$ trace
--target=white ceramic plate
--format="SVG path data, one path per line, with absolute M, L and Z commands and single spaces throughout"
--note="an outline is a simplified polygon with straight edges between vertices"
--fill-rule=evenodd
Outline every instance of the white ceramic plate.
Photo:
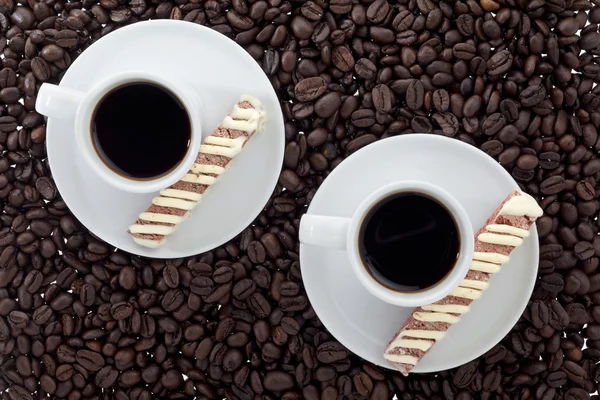
M 312 200 L 307 213 L 313 214 L 350 217 L 363 199 L 377 188 L 395 181 L 407 179 L 423 180 L 438 185 L 454 196 L 464 207 L 470 216 L 474 231 L 478 230 L 503 199 L 518 186 L 506 171 L 490 157 L 475 147 L 442 136 L 413 134 L 385 139 L 365 147 L 340 164 L 323 183 Z M 300 257 L 303 280 L 312 306 L 327 329 L 352 352 L 377 365 L 390 368 L 383 357 L 384 347 L 414 309 L 388 305 L 372 295 L 358 281 L 351 269 L 345 252 L 301 244 Z M 441 371 L 461 365 L 483 354 L 500 341 L 516 323 L 526 306 L 534 286 L 538 265 L 538 237 L 535 225 L 525 243 L 511 254 L 511 261 L 502 267 L 502 271 L 492 277 L 489 287 L 460 322 L 449 329 L 447 336 L 434 347 L 412 371 L 418 373 Z
M 221 245 L 237 235 L 256 218 L 270 197 L 279 177 L 285 145 L 283 118 L 277 97 L 269 81 L 255 60 L 233 41 L 215 31 L 196 24 L 181 21 L 160 20 L 137 23 L 120 29 L 99 40 L 83 53 L 70 67 L 61 82 L 61 86 L 85 92 L 103 78 L 119 72 L 140 70 L 184 80 L 198 90 L 203 102 L 203 132 L 207 135 L 213 132 L 219 123 L 237 102 L 241 94 L 249 94 L 261 100 L 270 120 L 265 131 L 254 136 L 242 153 L 232 161 L 232 166 L 177 231 L 169 237 L 163 248 L 150 249 L 137 245 L 126 232 L 127 228 L 148 205 L 156 194 L 134 194 L 122 192 L 107 185 L 92 172 L 76 151 L 73 126 L 53 119 L 48 120 L 47 145 L 50 167 L 61 195 L 75 216 L 89 229 L 105 241 L 130 253 L 157 258 L 176 258 L 200 253 Z

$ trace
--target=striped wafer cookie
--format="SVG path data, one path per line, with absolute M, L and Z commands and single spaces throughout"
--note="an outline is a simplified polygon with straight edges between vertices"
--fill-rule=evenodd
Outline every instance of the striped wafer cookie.
M 434 345 L 443 338 L 451 325 L 459 322 L 460 316 L 468 311 L 472 302 L 480 297 L 488 285 L 488 281 L 492 274 L 498 272 L 503 264 L 509 261 L 509 255 L 515 247 L 520 246 L 529 233 L 530 228 L 538 217 L 542 216 L 542 210 L 531 196 L 515 190 L 499 206 L 485 224 L 475 235 L 475 250 L 471 266 L 465 278 L 450 295 L 433 304 L 416 308 L 385 348 L 384 358 L 406 376 Z
M 262 109 L 259 101 L 251 96 L 243 95 L 240 100 L 213 133 L 204 140 L 192 169 L 179 181 L 161 191 L 159 196 L 152 199 L 152 205 L 139 215 L 134 224 L 129 227 L 128 232 L 136 243 L 146 247 L 155 248 L 162 246 L 166 242 L 166 237 L 174 232 L 179 225 L 186 219 L 201 200 L 209 187 L 217 182 L 230 166 L 231 160 L 237 156 L 251 137 L 256 133 L 263 130 L 266 122 L 266 114 Z

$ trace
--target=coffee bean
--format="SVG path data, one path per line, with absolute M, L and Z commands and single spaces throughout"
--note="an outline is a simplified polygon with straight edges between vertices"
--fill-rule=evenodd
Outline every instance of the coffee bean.
M 360 395 L 364 396 L 368 396 L 371 392 L 373 388 L 373 383 L 369 376 L 365 372 L 361 372 L 354 376 L 353 381 L 357 391 Z
M 531 306 L 531 317 L 534 327 L 540 329 L 549 322 L 549 311 L 547 306 L 543 302 L 539 301 L 534 301 Z
M 546 91 L 544 87 L 540 85 L 532 85 L 529 86 L 519 94 L 519 98 L 522 106 L 526 107 L 530 107 L 534 106 L 538 104 L 545 99 L 546 95 Z
M 543 181 L 540 185 L 540 189 L 543 194 L 548 195 L 556 194 L 560 192 L 564 189 L 565 183 L 565 179 L 560 176 L 553 176 Z
M 279 305 L 283 312 L 295 311 L 302 311 L 307 307 L 308 303 L 306 297 L 301 295 L 302 296 L 298 296 L 290 298 L 285 298 L 280 301 Z
M 8 392 L 8 397 L 12 400 L 34 400 L 33 396 L 28 392 L 30 391 L 21 386 L 17 385 L 11 385 Z
M 396 16 L 392 22 L 392 25 L 395 30 L 399 32 L 403 31 L 409 28 L 413 24 L 414 20 L 414 15 L 410 11 L 406 10 L 402 10 Z
M 337 68 L 343 72 L 347 72 L 354 68 L 355 61 L 349 49 L 345 46 L 336 46 L 332 51 L 332 61 L 336 68 Z
M 341 99 L 340 95 L 336 92 L 331 92 L 324 95 L 316 101 L 314 107 L 314 111 L 318 117 L 324 118 L 328 118 L 332 116 L 339 108 L 341 104 Z
M 574 253 L 576 257 L 580 260 L 586 260 L 592 257 L 595 253 L 592 243 L 584 241 L 581 241 L 576 244 L 574 248 Z
M 365 79 L 372 79 L 376 76 L 377 68 L 374 63 L 370 60 L 366 58 L 360 58 L 355 64 L 355 70 L 357 75 Z
M 366 109 L 361 109 L 352 113 L 351 120 L 353 125 L 360 128 L 366 128 L 374 125 L 375 121 L 375 115 L 373 111 Z
M 267 300 L 259 293 L 255 292 L 249 297 L 247 301 L 250 308 L 258 318 L 263 318 L 269 315 L 271 311 L 271 307 Z M 283 311 L 283 306 L 282 309 Z
M 129 290 L 133 289 L 134 288 L 136 283 L 135 280 L 135 272 L 132 267 L 125 266 L 121 271 L 120 271 L 118 279 L 119 283 L 124 289 Z
M 36 79 L 43 82 L 48 80 L 51 76 L 51 70 L 49 64 L 44 59 L 39 57 L 35 57 L 31 62 L 31 69 Z
M 323 16 L 323 8 L 319 5 L 312 1 L 308 1 L 302 5 L 301 9 L 301 13 L 308 19 L 316 21 L 320 20 Z
M 475 56 L 476 50 L 475 46 L 469 43 L 456 43 L 452 49 L 453 55 L 458 59 L 467 60 L 471 60 Z
M 327 342 L 320 345 L 317 349 L 317 357 L 321 362 L 328 363 L 333 363 L 342 360 L 347 357 L 348 357 L 349 353 L 342 345 L 337 342 Z
M 17 127 L 17 122 L 15 118 L 11 116 L 3 116 L 1 117 L 0 118 L 0 132 L 9 132 L 14 131 Z
M 280 289 L 280 294 L 283 296 L 292 297 L 290 296 L 295 296 L 299 293 L 300 289 L 300 288 L 296 283 L 289 281 L 285 282 L 283 282 Z
M 105 362 L 104 358 L 98 353 L 92 351 L 86 350 L 78 350 L 76 356 L 76 361 L 82 366 L 86 369 L 91 372 L 95 372 L 100 370 L 104 366 Z
M 488 74 L 493 75 L 500 75 L 507 72 L 512 66 L 514 56 L 507 50 L 502 50 L 492 56 L 487 62 L 487 70 Z
M 411 45 L 416 42 L 417 38 L 417 35 L 415 31 L 411 30 L 407 30 L 396 34 L 396 42 L 401 45 L 403 46 L 407 46 Z
M 579 44 L 582 49 L 586 50 L 590 50 L 594 48 L 595 48 L 594 43 L 598 43 L 596 41 L 600 39 L 600 35 L 596 32 L 590 32 L 585 34 L 584 34 L 579 41 Z
M 518 167 L 525 170 L 534 169 L 538 164 L 538 158 L 534 155 L 528 154 L 524 154 L 518 158 L 517 162 L 516 162 Z
M 560 275 L 556 274 L 551 274 L 543 276 L 541 281 L 540 286 L 546 290 L 553 293 L 557 293 L 564 289 L 564 280 Z
M 245 300 L 251 296 L 255 292 L 256 288 L 256 284 L 253 280 L 249 279 L 243 279 L 236 284 L 233 288 L 233 294 L 237 299 L 241 300 Z
M 595 196 L 595 190 L 593 186 L 588 182 L 584 181 L 581 181 L 577 183 L 576 188 L 576 192 L 579 197 L 584 201 L 588 201 L 592 200 Z
M 454 377 L 453 382 L 457 387 L 462 388 L 466 387 L 472 382 L 475 377 L 477 366 L 476 362 L 470 362 L 458 368 Z
M 444 112 L 448 110 L 449 109 L 450 101 L 449 95 L 447 91 L 443 89 L 437 89 L 433 94 L 433 103 L 435 108 L 442 112 Z
M 123 320 L 127 318 L 132 315 L 133 311 L 133 307 L 130 303 L 124 302 L 119 302 L 112 305 L 110 309 L 110 312 L 113 318 L 117 320 Z
M 119 386 L 126 388 L 131 387 L 135 385 L 139 382 L 141 377 L 139 372 L 135 370 L 128 370 L 130 371 L 125 371 L 119 376 L 118 381 Z
M 171 288 L 178 288 L 180 279 L 178 269 L 173 265 L 167 265 L 163 270 L 163 278 L 165 282 L 166 285 Z
M 563 364 L 563 368 L 567 375 L 567 379 L 575 383 L 582 383 L 586 376 L 585 370 L 580 366 L 574 362 L 569 360 L 565 360 Z
M 80 290 L 80 299 L 83 305 L 87 306 L 91 306 L 94 303 L 96 294 L 95 295 L 95 290 L 93 286 L 89 284 L 85 284 Z
M 254 334 L 259 342 L 265 342 L 268 338 L 270 334 L 270 332 L 268 324 L 264 321 L 258 321 L 258 322 L 254 324 L 253 329 Z
M 560 160 L 560 156 L 558 153 L 554 152 L 544 152 L 546 153 L 541 153 L 538 158 L 539 158 L 539 163 L 542 168 L 548 169 L 552 169 L 556 168 L 559 164 Z
M 574 400 L 581 400 L 590 399 L 590 395 L 589 394 L 586 390 L 579 388 L 569 388 L 565 394 L 565 399 Z
M 95 379 L 95 383 L 98 387 L 103 388 L 109 388 L 113 386 L 116 382 L 118 377 L 118 371 L 110 366 L 105 366 L 99 370 L 96 374 Z
M 299 323 L 294 319 L 290 317 L 284 317 L 281 322 L 281 326 L 284 331 L 288 334 L 291 335 L 295 335 L 300 331 L 301 327 Z
M 214 272 L 213 277 L 214 281 L 217 283 L 226 283 L 230 281 L 233 277 L 234 276 L 234 272 L 232 268 L 227 266 L 224 266 L 219 268 Z
M 293 378 L 288 374 L 283 372 L 277 371 L 272 371 L 274 372 L 269 372 L 265 375 L 263 383 L 265 389 L 274 392 L 279 392 L 291 389 L 294 385 Z
M 381 84 L 374 87 L 372 92 L 373 102 L 375 107 L 377 111 L 381 113 L 385 113 L 389 112 L 392 106 L 392 93 L 388 86 Z
M 297 100 L 302 101 L 312 101 L 316 99 L 325 93 L 326 89 L 326 85 L 324 80 L 320 77 L 310 77 L 302 80 L 296 84 L 294 91 Z
M 190 290 L 194 293 L 202 296 L 206 296 L 212 292 L 214 285 L 213 281 L 207 277 L 199 276 L 192 279 L 190 283 Z
M 424 96 L 424 88 L 422 83 L 417 80 L 412 80 L 408 86 L 406 92 L 406 103 L 409 108 L 413 110 L 420 108 L 423 104 Z
M 384 0 L 376 0 L 375 2 L 371 3 L 367 10 L 366 16 L 369 21 L 375 24 L 382 23 L 387 16 L 389 11 L 389 4 Z
M 70 379 L 72 377 L 74 370 L 72 366 L 68 364 L 62 364 L 56 368 L 56 378 L 60 381 L 66 381 Z M 111 367 L 106 367 L 109 368 Z
M 281 354 L 281 351 L 279 347 L 274 344 L 270 342 L 268 342 L 263 346 L 262 353 L 262 359 L 266 362 L 271 362 L 275 361 L 280 358 Z
M 443 134 L 447 136 L 454 136 L 458 131 L 460 126 L 458 121 L 454 115 L 450 113 L 435 113 L 432 117 L 441 129 Z M 426 128 L 420 128 L 419 131 L 426 131 Z

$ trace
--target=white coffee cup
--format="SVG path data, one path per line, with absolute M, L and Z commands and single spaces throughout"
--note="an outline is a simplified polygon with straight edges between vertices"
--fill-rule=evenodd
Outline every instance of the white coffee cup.
M 201 116 L 201 101 L 197 94 L 190 86 L 178 81 L 145 72 L 124 72 L 110 77 L 102 81 L 87 92 L 82 92 L 60 86 L 44 83 L 39 90 L 36 102 L 36 110 L 45 116 L 74 124 L 75 140 L 84 160 L 88 163 L 95 173 L 110 185 L 127 192 L 142 193 L 156 192 L 173 184 L 183 177 L 192 166 L 195 160 L 202 141 Z M 150 83 L 161 87 L 175 95 L 185 108 L 189 117 L 191 128 L 190 141 L 185 155 L 176 166 L 166 173 L 157 177 L 146 179 L 134 179 L 119 174 L 111 169 L 102 159 L 97 152 L 93 142 L 91 129 L 93 116 L 97 106 L 106 94 L 119 87 L 131 83 Z M 69 132 L 62 132 L 65 136 L 64 140 L 73 140 Z
M 448 295 L 455 289 L 464 278 L 470 266 L 474 249 L 474 240 L 471 222 L 465 210 L 457 200 L 444 190 L 427 182 L 417 181 L 400 181 L 381 187 L 365 199 L 358 207 L 351 218 L 305 214 L 301 220 L 299 233 L 300 243 L 325 247 L 346 251 L 353 271 L 364 287 L 375 296 L 387 303 L 400 306 L 413 307 L 434 303 Z M 417 291 L 396 290 L 392 285 L 381 283 L 385 278 L 375 279 L 364 264 L 359 251 L 359 238 L 363 221 L 373 207 L 386 197 L 403 192 L 421 194 L 435 200 L 447 209 L 454 219 L 459 232 L 460 244 L 457 260 L 448 274 L 433 286 Z M 398 254 L 398 262 L 402 262 L 402 255 Z

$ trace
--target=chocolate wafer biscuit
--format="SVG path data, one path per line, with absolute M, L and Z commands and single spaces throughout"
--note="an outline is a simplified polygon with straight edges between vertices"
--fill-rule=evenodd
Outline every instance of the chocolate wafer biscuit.
M 529 233 L 530 228 L 538 217 L 542 216 L 542 210 L 531 196 L 515 190 L 505 199 L 483 226 L 475 235 L 475 246 L 472 264 L 465 278 L 450 295 L 433 304 L 416 308 L 385 348 L 384 358 L 406 376 L 432 347 L 445 336 L 447 330 L 460 320 L 460 316 L 468 311 L 472 302 L 480 297 L 488 285 L 488 281 L 492 274 L 498 272 L 503 264 L 509 261 L 509 255 L 515 247 L 520 246 Z
M 259 101 L 251 96 L 243 95 L 232 111 L 223 121 L 211 135 L 205 138 L 192 169 L 179 181 L 161 191 L 159 196 L 152 199 L 152 205 L 139 215 L 135 223 L 129 227 L 128 232 L 136 243 L 146 247 L 155 248 L 162 246 L 165 242 L 167 236 L 173 233 L 176 229 L 190 214 L 211 186 L 215 184 L 230 166 L 231 160 L 239 154 L 247 142 L 254 134 L 263 130 L 266 122 L 266 116 Z

